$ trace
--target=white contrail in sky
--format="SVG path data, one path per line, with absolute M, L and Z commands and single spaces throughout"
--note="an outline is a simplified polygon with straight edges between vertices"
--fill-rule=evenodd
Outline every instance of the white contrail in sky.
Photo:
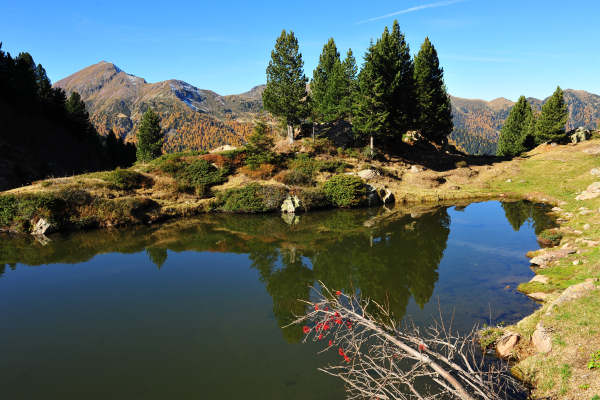
M 356 24 L 361 24 L 370 22 L 395 16 L 409 13 L 425 9 L 441 7 L 463 2 L 467 0 L 448 0 L 446 1 L 441 1 L 433 3 L 425 4 L 408 8 L 384 15 L 367 19 L 359 22 Z

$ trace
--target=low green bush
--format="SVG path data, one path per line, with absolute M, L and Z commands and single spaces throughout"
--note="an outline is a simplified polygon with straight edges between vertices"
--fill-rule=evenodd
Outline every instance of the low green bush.
M 320 188 L 298 188 L 292 193 L 297 196 L 299 200 L 305 211 L 332 207 L 331 204 L 326 195 L 324 191 Z
M 366 186 L 360 177 L 350 175 L 335 175 L 323 184 L 323 191 L 328 200 L 334 205 L 336 206 L 345 208 L 358 206 L 365 202 L 367 193 Z
M 189 161 L 184 160 L 180 158 L 172 158 L 160 164 L 159 169 L 163 172 L 173 177 L 177 182 L 178 190 L 182 192 L 193 192 L 197 195 L 203 197 L 208 195 L 212 186 L 224 183 L 230 173 L 230 167 L 217 168 L 209 162 L 201 158 L 199 158 Z
M 300 172 L 308 176 L 313 177 L 316 172 L 324 171 L 342 173 L 349 165 L 343 161 L 337 160 L 317 160 L 305 153 L 300 153 L 293 159 L 289 161 L 288 165 L 290 169 Z
M 313 184 L 313 180 L 311 176 L 299 170 L 287 170 L 282 172 L 275 177 L 279 181 L 287 185 L 292 186 L 305 186 Z
M 538 242 L 542 245 L 547 247 L 552 246 L 558 246 L 560 243 L 563 237 L 562 233 L 554 229 L 547 229 L 543 231 L 538 235 Z
M 220 209 L 227 212 L 255 213 L 268 212 L 278 210 L 287 195 L 286 189 L 278 186 L 266 185 L 261 185 L 254 182 L 243 187 L 230 189 L 217 193 L 217 197 L 216 201 Z
M 147 178 L 142 174 L 138 172 L 124 169 L 118 168 L 114 170 L 104 174 L 101 179 L 109 183 L 110 187 L 114 189 L 121 190 L 130 190 L 137 189 L 141 187 L 147 182 Z

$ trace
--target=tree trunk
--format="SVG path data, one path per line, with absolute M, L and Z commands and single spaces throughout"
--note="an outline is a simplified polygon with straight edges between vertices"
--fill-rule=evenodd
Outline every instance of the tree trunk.
M 372 134 L 370 137 L 370 148 L 372 154 L 374 151 L 374 139 Z
M 293 144 L 294 140 L 293 127 L 292 125 L 287 125 L 287 132 L 288 142 L 291 144 Z
M 315 125 L 313 122 L 312 127 L 312 140 L 314 143 L 315 139 Z M 600 121 L 599 119 L 599 123 L 600 125 Z

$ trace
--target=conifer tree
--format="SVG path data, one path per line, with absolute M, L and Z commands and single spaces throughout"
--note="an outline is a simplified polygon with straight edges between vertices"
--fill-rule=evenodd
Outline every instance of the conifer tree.
M 535 134 L 536 144 L 539 144 L 550 141 L 557 141 L 563 139 L 565 136 L 565 127 L 568 117 L 568 110 L 564 99 L 563 90 L 558 86 L 554 93 L 542 107 L 542 112 L 536 123 Z
M 266 70 L 267 84 L 263 94 L 263 100 L 264 108 L 285 121 L 287 128 L 289 141 L 293 143 L 293 126 L 299 123 L 301 119 L 308 115 L 306 84 L 308 80 L 304 74 L 302 56 L 299 50 L 298 41 L 293 32 L 287 33 L 284 29 L 276 42 L 275 47 L 271 54 L 271 59 Z
M 400 139 L 402 134 L 413 127 L 416 113 L 416 106 L 414 82 L 414 68 L 409 47 L 399 27 L 398 22 L 394 21 L 392 32 L 386 27 L 382 35 L 375 44 L 371 43 L 365 55 L 363 68 L 359 74 L 358 83 L 358 90 L 353 121 L 356 131 L 363 135 L 385 137 L 392 139 Z
M 518 101 L 511 110 L 501 130 L 497 150 L 497 155 L 511 157 L 517 156 L 527 150 L 526 145 L 533 118 L 532 108 L 524 96 L 521 96 Z
M 138 161 L 147 162 L 159 157 L 162 153 L 162 147 L 164 139 L 164 136 L 161 131 L 160 123 L 161 119 L 150 107 L 143 115 L 140 125 L 137 132 L 137 150 L 136 155 Z
M 453 127 L 450 98 L 446 90 L 443 78 L 443 70 L 440 66 L 436 50 L 427 37 L 421 47 L 414 61 L 414 76 L 416 89 L 417 109 L 417 117 L 416 126 L 426 138 L 436 143 L 445 144 L 447 140 L 447 136 L 452 132 Z
M 352 115 L 352 109 L 358 87 L 357 77 L 358 71 L 355 58 L 351 49 L 349 49 L 347 53 L 346 57 L 342 63 L 343 77 L 344 81 L 343 92 L 339 106 L 339 113 L 341 117 L 350 119 Z
M 339 118 L 339 106 L 343 81 L 343 73 L 341 64 L 340 55 L 338 51 L 333 38 L 330 38 L 328 42 L 324 45 L 318 64 L 313 73 L 313 78 L 310 83 L 312 107 L 312 111 L 316 120 L 322 122 L 329 122 Z

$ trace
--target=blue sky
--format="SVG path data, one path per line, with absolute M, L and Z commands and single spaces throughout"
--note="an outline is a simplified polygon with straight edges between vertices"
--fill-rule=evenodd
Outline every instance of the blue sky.
M 493 0 L 301 1 L 297 2 L 275 1 L 256 2 L 238 1 L 172 1 L 163 2 L 139 1 L 6 1 L 2 6 L 0 33 L 3 49 L 15 54 L 21 51 L 29 51 L 36 61 L 44 65 L 53 82 L 101 60 L 113 62 L 125 71 L 153 82 L 174 78 L 223 94 L 239 93 L 265 81 L 265 71 L 275 39 L 283 29 L 293 30 L 299 39 L 307 76 L 311 76 L 323 45 L 329 37 L 334 37 L 342 54 L 351 46 L 360 63 L 371 38 L 375 38 L 397 18 L 414 54 L 425 37 L 429 36 L 438 51 L 450 94 L 462 97 L 490 99 L 502 96 L 515 100 L 520 94 L 542 98 L 550 95 L 556 86 L 585 90 L 600 94 L 600 35 L 597 27 L 600 20 L 600 2 L 589 0 Z

